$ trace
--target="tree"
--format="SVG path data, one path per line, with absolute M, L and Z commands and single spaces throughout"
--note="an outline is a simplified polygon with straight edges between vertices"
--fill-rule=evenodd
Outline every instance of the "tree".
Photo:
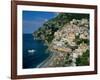
M 89 50 L 86 50 L 86 53 L 85 51 L 81 57 L 80 55 L 77 59 L 76 57 L 76 65 L 78 66 L 82 66 L 89 65 Z

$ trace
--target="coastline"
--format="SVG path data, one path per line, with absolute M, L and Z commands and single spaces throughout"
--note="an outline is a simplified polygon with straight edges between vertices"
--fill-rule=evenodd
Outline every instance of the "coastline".
M 45 60 L 50 56 L 48 52 L 46 51 L 48 47 L 45 45 L 44 46 L 44 42 L 40 40 L 34 40 L 34 36 L 31 35 L 33 34 L 23 34 L 23 47 L 24 45 L 23 52 L 23 67 L 24 69 L 29 68 L 36 68 L 36 66 L 43 62 Z M 35 52 L 34 53 L 32 52 L 34 48 Z M 28 51 L 29 50 L 31 51 Z
M 49 57 L 38 65 L 36 68 L 42 68 L 47 67 L 51 59 L 54 55 L 53 53 L 50 53 Z
M 50 67 L 54 67 L 52 64 L 52 63 L 57 56 L 58 54 L 56 51 L 52 52 L 51 50 L 49 57 L 37 66 L 37 68 L 45 68 Z

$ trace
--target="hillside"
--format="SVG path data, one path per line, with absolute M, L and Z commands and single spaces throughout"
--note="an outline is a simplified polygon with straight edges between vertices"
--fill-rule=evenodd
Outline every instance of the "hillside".
M 33 33 L 33 34 L 35 38 L 35 39 L 39 39 L 44 41 L 48 46 L 48 50 L 52 52 L 53 54 L 53 56 L 45 63 L 43 67 L 60 67 L 65 66 L 63 67 L 70 66 L 82 66 L 89 65 L 89 15 L 87 14 L 81 14 L 65 13 L 60 13 L 59 15 L 43 24 L 43 26 L 38 29 L 38 30 Z
M 79 20 L 73 19 L 74 20 L 70 21 L 71 22 L 66 24 L 66 26 L 65 24 L 63 28 L 54 33 L 54 37 L 50 45 L 49 46 L 49 50 L 54 53 L 56 53 L 56 54 L 55 58 L 54 58 L 49 66 L 82 66 L 89 65 L 89 23 L 87 19 L 83 19 Z
M 40 39 L 45 41 L 48 45 L 48 43 L 52 43 L 51 42 L 54 37 L 54 33 L 58 30 L 62 28 L 65 24 L 69 22 L 74 18 L 75 19 L 79 19 L 79 20 L 83 18 L 88 18 L 89 20 L 89 15 L 87 14 L 82 14 L 68 13 L 59 13 L 58 16 L 54 17 L 54 18 L 49 20 L 42 25 L 44 26 L 41 26 L 38 30 L 33 33 L 33 34 L 36 39 Z

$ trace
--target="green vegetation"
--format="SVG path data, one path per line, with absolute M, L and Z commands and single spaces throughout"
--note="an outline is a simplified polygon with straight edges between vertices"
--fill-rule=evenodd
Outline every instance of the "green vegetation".
M 82 66 L 89 65 L 89 50 L 87 50 L 87 51 L 83 53 L 83 55 L 78 57 L 77 59 L 76 57 L 76 65 L 78 66 Z
M 89 65 L 89 50 L 87 50 L 89 46 L 89 41 L 88 36 L 89 38 L 88 32 L 89 22 L 88 23 L 89 18 L 89 14 L 85 14 L 69 13 L 60 13 L 60 14 L 44 23 L 38 30 L 33 33 L 33 35 L 35 38 L 36 39 L 43 40 L 48 47 L 48 51 L 49 50 L 54 53 L 57 53 L 55 57 L 52 59 L 50 67 L 51 66 L 59 67 L 66 66 L 64 67 L 69 66 L 74 66 L 74 65 L 78 66 L 82 66 Z M 82 34 L 87 37 L 85 38 L 79 35 L 81 35 Z M 84 49 L 80 49 L 80 46 L 83 46 Z M 78 56 L 81 55 L 76 53 L 78 53 L 82 53 L 82 56 Z M 81 30 L 82 28 L 83 32 L 84 33 L 81 33 Z M 85 32 L 87 33 L 86 36 L 84 32 Z M 83 54 L 83 51 L 87 51 L 85 52 Z M 71 33 L 71 34 L 68 33 L 72 32 Z M 85 49 L 84 47 L 85 44 Z M 80 30 L 80 26 L 81 28 Z M 55 33 L 56 31 L 56 35 Z M 63 49 L 63 53 L 62 51 Z M 77 55 L 74 55 L 75 54 Z
M 68 53 L 65 57 L 64 65 L 65 64 L 70 65 L 72 62 L 71 58 L 70 60 L 70 54 L 72 53 Z
M 79 19 L 79 20 L 83 18 L 85 18 L 89 19 L 89 14 L 83 14 L 69 13 L 59 13 L 59 15 L 55 17 L 54 18 L 49 20 L 43 24 L 43 26 L 38 29 L 38 30 L 33 33 L 34 37 L 37 39 L 43 40 L 47 42 L 45 43 L 51 43 L 52 39 L 53 41 L 54 35 L 55 32 L 63 27 L 64 27 L 65 24 L 69 22 L 74 18 L 75 19 Z
M 78 45 L 82 43 L 87 43 L 85 44 L 89 45 L 89 40 L 87 39 L 77 39 L 76 42 Z
M 79 36 L 80 35 L 76 36 L 75 37 L 75 41 L 77 45 L 80 45 L 82 43 L 87 43 L 85 44 L 89 45 L 89 40 L 87 39 L 80 39 Z

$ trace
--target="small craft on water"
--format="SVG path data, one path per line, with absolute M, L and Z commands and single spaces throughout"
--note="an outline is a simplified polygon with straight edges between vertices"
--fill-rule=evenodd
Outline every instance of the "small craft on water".
M 36 51 L 34 49 L 30 49 L 29 51 L 28 49 L 28 53 L 34 53 Z

